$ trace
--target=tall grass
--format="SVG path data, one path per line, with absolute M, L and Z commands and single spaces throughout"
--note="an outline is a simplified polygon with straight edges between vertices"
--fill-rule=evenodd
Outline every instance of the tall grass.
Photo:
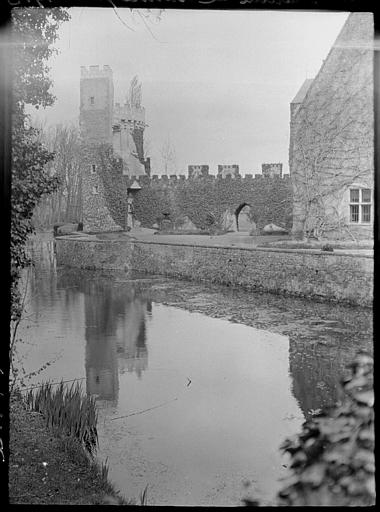
M 45 419 L 48 426 L 62 434 L 76 438 L 90 455 L 92 456 L 98 444 L 97 423 L 98 416 L 96 405 L 95 398 L 90 396 L 85 395 L 82 391 L 81 385 L 77 382 L 68 387 L 62 381 L 57 387 L 49 383 L 45 383 L 36 390 L 30 390 L 25 399 L 27 406 L 32 410 L 41 413 Z

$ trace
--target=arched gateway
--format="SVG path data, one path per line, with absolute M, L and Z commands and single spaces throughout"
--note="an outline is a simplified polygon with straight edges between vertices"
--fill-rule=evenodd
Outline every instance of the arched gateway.
M 237 231 L 243 232 L 248 231 L 246 232 L 251 232 L 251 230 L 257 228 L 255 223 L 251 217 L 251 205 L 247 203 L 242 203 L 235 211 L 236 225 Z

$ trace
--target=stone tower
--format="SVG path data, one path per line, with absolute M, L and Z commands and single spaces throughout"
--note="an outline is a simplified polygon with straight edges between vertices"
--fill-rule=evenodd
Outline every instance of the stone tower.
M 102 69 L 98 66 L 81 67 L 80 88 L 80 129 L 82 140 L 86 143 L 95 144 L 112 143 L 112 130 L 114 95 L 112 70 L 108 65 L 104 65 Z
M 81 147 L 82 217 L 84 231 L 91 232 L 118 231 L 122 229 L 113 219 L 106 203 L 103 179 L 102 162 L 100 146 L 112 146 L 112 128 L 114 95 L 112 70 L 108 65 L 104 65 L 102 69 L 97 65 L 88 67 L 81 66 L 80 89 L 80 125 Z
M 145 110 L 141 103 L 141 84 L 136 77 L 132 80 L 129 93 L 124 104 L 114 103 L 114 90 L 112 69 L 107 65 L 102 66 L 94 65 L 88 67 L 82 66 L 80 80 L 80 131 L 82 147 L 81 161 L 82 165 L 81 175 L 82 181 L 83 227 L 84 231 L 93 232 L 118 231 L 122 229 L 118 221 L 113 218 L 113 210 L 106 193 L 104 153 L 107 153 L 121 164 L 122 175 L 131 176 L 146 176 L 150 170 L 150 161 L 144 158 L 143 137 L 145 126 Z
M 124 175 L 135 176 L 147 175 L 147 163 L 144 158 L 144 152 L 143 141 L 145 125 L 145 109 L 141 104 L 141 90 L 142 86 L 135 75 L 131 83 L 129 93 L 124 104 L 116 103 L 113 114 L 112 133 L 112 143 L 115 156 L 122 159 Z

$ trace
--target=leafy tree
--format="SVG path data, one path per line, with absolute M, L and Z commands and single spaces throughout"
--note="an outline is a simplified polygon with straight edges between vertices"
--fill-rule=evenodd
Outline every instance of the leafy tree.
M 28 103 L 36 108 L 51 106 L 55 99 L 50 90 L 52 81 L 49 75 L 48 59 L 57 51 L 53 46 L 58 36 L 58 29 L 61 23 L 69 19 L 69 13 L 61 8 L 48 9 L 38 8 L 21 8 L 12 10 L 13 74 L 12 127 L 12 140 L 11 231 L 11 277 L 12 281 L 11 296 L 11 318 L 15 321 L 19 320 L 22 307 L 18 285 L 21 270 L 29 263 L 26 247 L 27 238 L 33 231 L 32 215 L 35 207 L 42 196 L 55 190 L 59 182 L 57 178 L 49 175 L 45 168 L 46 164 L 53 158 L 53 154 L 44 147 L 39 138 L 38 130 L 30 126 L 29 116 L 25 113 L 25 107 Z

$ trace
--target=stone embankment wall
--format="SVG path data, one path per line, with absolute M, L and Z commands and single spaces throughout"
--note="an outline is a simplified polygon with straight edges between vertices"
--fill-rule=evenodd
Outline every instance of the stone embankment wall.
M 274 292 L 325 300 L 329 300 L 365 306 L 371 306 L 373 295 L 373 259 L 368 256 L 359 256 L 347 254 L 325 253 L 314 250 L 293 250 L 199 246 L 180 244 L 164 244 L 157 242 L 127 241 L 123 242 L 74 240 L 67 237 L 56 239 L 57 263 L 82 268 L 130 269 L 175 277 L 242 287 L 250 290 Z
M 134 247 L 132 243 L 121 241 L 106 240 L 108 241 L 85 239 L 87 240 L 75 240 L 69 237 L 55 239 L 55 244 L 57 260 L 57 264 L 71 267 L 91 269 L 128 270 L 132 270 L 133 253 Z

